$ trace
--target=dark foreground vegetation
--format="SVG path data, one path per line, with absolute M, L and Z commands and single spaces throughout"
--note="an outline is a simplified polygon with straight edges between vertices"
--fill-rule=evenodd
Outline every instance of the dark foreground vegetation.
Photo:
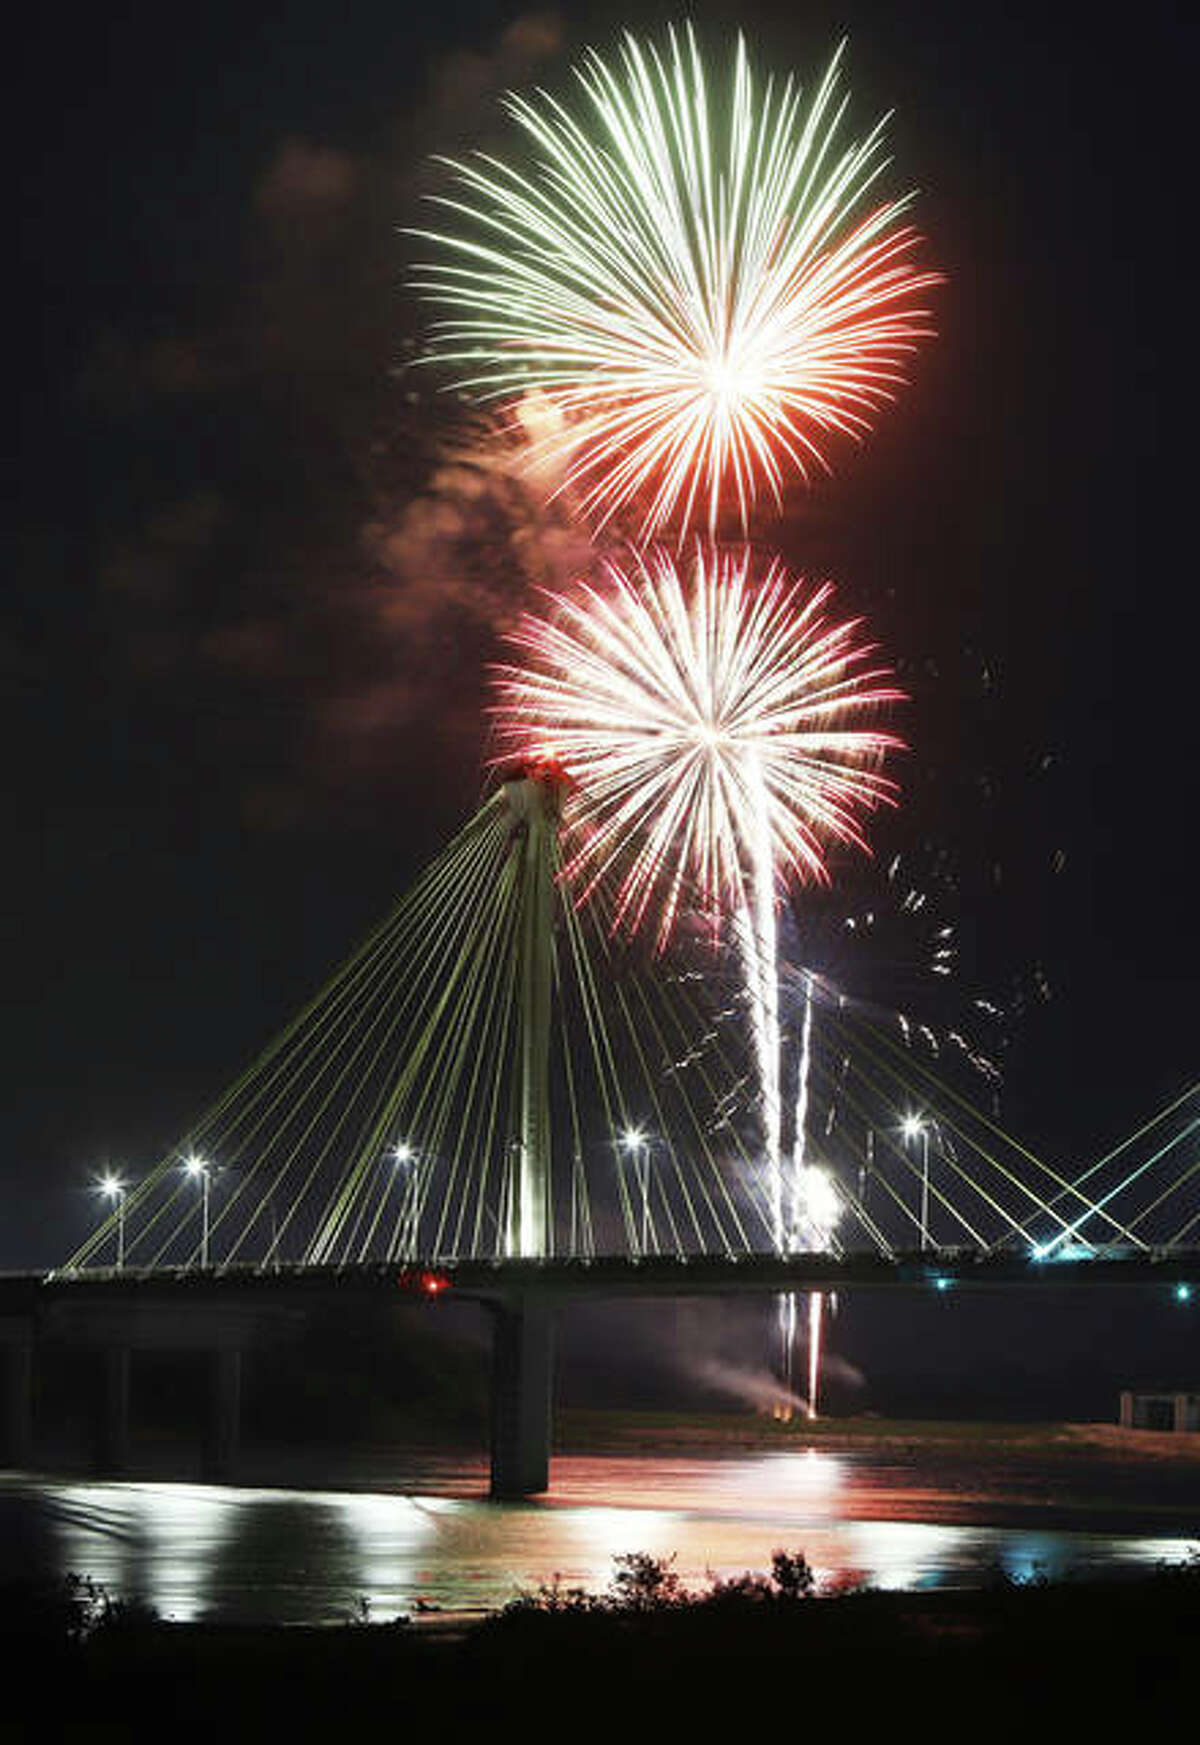
M 1014 1583 L 995 1571 L 977 1590 L 898 1593 L 856 1591 L 818 1598 L 804 1556 L 780 1551 L 769 1573 L 713 1582 L 701 1594 L 686 1593 L 667 1562 L 638 1554 L 619 1558 L 608 1591 L 596 1596 L 550 1583 L 473 1627 L 371 1622 L 364 1606 L 340 1628 L 269 1628 L 165 1623 L 76 1577 L 59 1593 L 11 1589 L 3 1596 L 4 1704 L 0 1740 L 252 1739 L 411 1736 L 413 1728 L 436 1729 L 435 1738 L 508 1736 L 511 1721 L 526 1735 L 600 1737 L 599 1728 L 620 1727 L 620 1738 L 641 1737 L 647 1724 L 685 1726 L 707 1737 L 787 1726 L 887 1727 L 889 1737 L 1001 1726 L 1038 1739 L 1052 1727 L 1130 1724 L 1174 1733 L 1194 1722 L 1200 1662 L 1200 1553 L 1137 1582 Z

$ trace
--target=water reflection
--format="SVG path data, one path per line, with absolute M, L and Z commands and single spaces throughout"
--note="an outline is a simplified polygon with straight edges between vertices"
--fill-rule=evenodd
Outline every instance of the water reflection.
M 5 1524 L 0 1579 L 27 1576 L 36 1563 L 57 1580 L 70 1571 L 90 1576 L 118 1596 L 146 1601 L 164 1616 L 182 1621 L 208 1616 L 251 1621 L 341 1621 L 363 1609 L 379 1622 L 416 1610 L 476 1611 L 501 1605 L 517 1591 L 554 1579 L 598 1591 L 608 1583 L 616 1555 L 633 1551 L 668 1557 L 687 1584 L 768 1568 L 774 1549 L 803 1550 L 825 1590 L 868 1584 L 888 1589 L 975 1585 L 1001 1572 L 1015 1580 L 1142 1568 L 1186 1557 L 1190 1544 L 1179 1537 L 1141 1537 L 896 1518 L 896 1484 L 854 1457 L 802 1452 L 731 1459 L 569 1459 L 556 1464 L 553 1500 L 500 1506 L 442 1495 L 244 1490 L 189 1485 L 0 1481 L 0 1518 Z M 939 1500 L 935 1486 L 904 1495 Z
M 813 1449 L 724 1459 L 608 1457 L 601 1461 L 576 1458 L 556 1461 L 553 1496 L 556 1503 L 586 1501 L 601 1484 L 608 1500 L 626 1508 L 652 1507 L 674 1510 L 732 1513 L 746 1519 L 760 1514 L 799 1525 L 844 1513 L 847 1460 Z
M 61 1570 L 93 1577 L 112 1594 L 142 1600 L 166 1616 L 184 1622 L 203 1615 L 210 1608 L 210 1590 L 222 1544 L 237 1513 L 237 1494 L 204 1486 L 98 1483 L 38 1487 L 47 1503 L 51 1528 L 59 1546 Z
M 834 1567 L 815 1564 L 819 1580 L 834 1578 L 842 1564 L 849 1562 L 865 1571 L 868 1583 L 883 1590 L 909 1590 L 929 1585 L 940 1585 L 955 1569 L 958 1555 L 978 1556 L 977 1542 L 962 1545 L 963 1530 L 915 1522 L 850 1523 L 825 1555 L 834 1555 Z
M 210 1613 L 260 1622 L 303 1620 L 307 1613 L 314 1584 L 321 1589 L 329 1616 L 345 1618 L 354 1612 L 362 1585 L 362 1550 L 338 1505 L 339 1499 L 288 1492 L 238 1492 L 238 1530 L 220 1546 L 211 1590 Z

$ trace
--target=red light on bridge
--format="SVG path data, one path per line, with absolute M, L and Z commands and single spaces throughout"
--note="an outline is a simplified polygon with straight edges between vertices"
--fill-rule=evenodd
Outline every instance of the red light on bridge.
M 396 1275 L 396 1283 L 402 1290 L 419 1291 L 431 1296 L 439 1295 L 449 1289 L 452 1282 L 448 1276 L 431 1270 L 405 1268 Z

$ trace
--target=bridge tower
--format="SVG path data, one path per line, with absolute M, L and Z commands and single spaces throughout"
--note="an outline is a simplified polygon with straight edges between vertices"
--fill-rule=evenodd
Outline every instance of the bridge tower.
M 511 1259 L 546 1259 L 553 1253 L 552 1168 L 549 1067 L 554 975 L 553 926 L 558 868 L 558 831 L 567 777 L 549 760 L 523 766 L 504 782 L 504 798 L 513 822 L 509 866 L 517 891 L 517 955 L 519 1043 L 518 1129 L 510 1152 L 503 1232 L 504 1254 Z M 501 1499 L 543 1492 L 548 1487 L 553 1369 L 553 1311 L 544 1299 L 519 1291 L 495 1308 L 492 1457 L 492 1493 Z
M 567 780 L 560 767 L 549 760 L 523 766 L 504 783 L 504 798 L 513 822 L 511 857 L 518 897 L 518 954 L 520 1049 L 519 1124 L 510 1153 L 503 1238 L 506 1258 L 548 1258 L 553 1250 L 551 1195 L 551 1127 L 549 1103 L 549 1059 L 554 967 L 553 921 L 558 860 L 557 842 L 562 800 Z

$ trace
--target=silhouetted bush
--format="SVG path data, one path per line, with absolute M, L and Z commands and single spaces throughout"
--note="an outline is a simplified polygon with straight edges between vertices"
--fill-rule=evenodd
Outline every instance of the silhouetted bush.
M 71 1573 L 61 1582 L 13 1582 L 0 1588 L 0 1636 L 39 1641 L 51 1645 L 82 1645 L 98 1634 L 156 1625 L 159 1614 L 143 1602 L 118 1599 L 93 1577 Z
M 816 1587 L 814 1573 L 802 1552 L 773 1551 L 770 1575 L 749 1572 L 733 1578 L 710 1577 L 706 1587 L 690 1592 L 674 1568 L 674 1555 L 664 1559 L 642 1551 L 614 1556 L 614 1571 L 606 1590 L 596 1595 L 578 1586 L 566 1587 L 557 1573 L 550 1583 L 522 1592 L 503 1609 L 502 1616 L 589 1616 L 624 1617 L 684 1610 L 784 1604 L 812 1596 Z

